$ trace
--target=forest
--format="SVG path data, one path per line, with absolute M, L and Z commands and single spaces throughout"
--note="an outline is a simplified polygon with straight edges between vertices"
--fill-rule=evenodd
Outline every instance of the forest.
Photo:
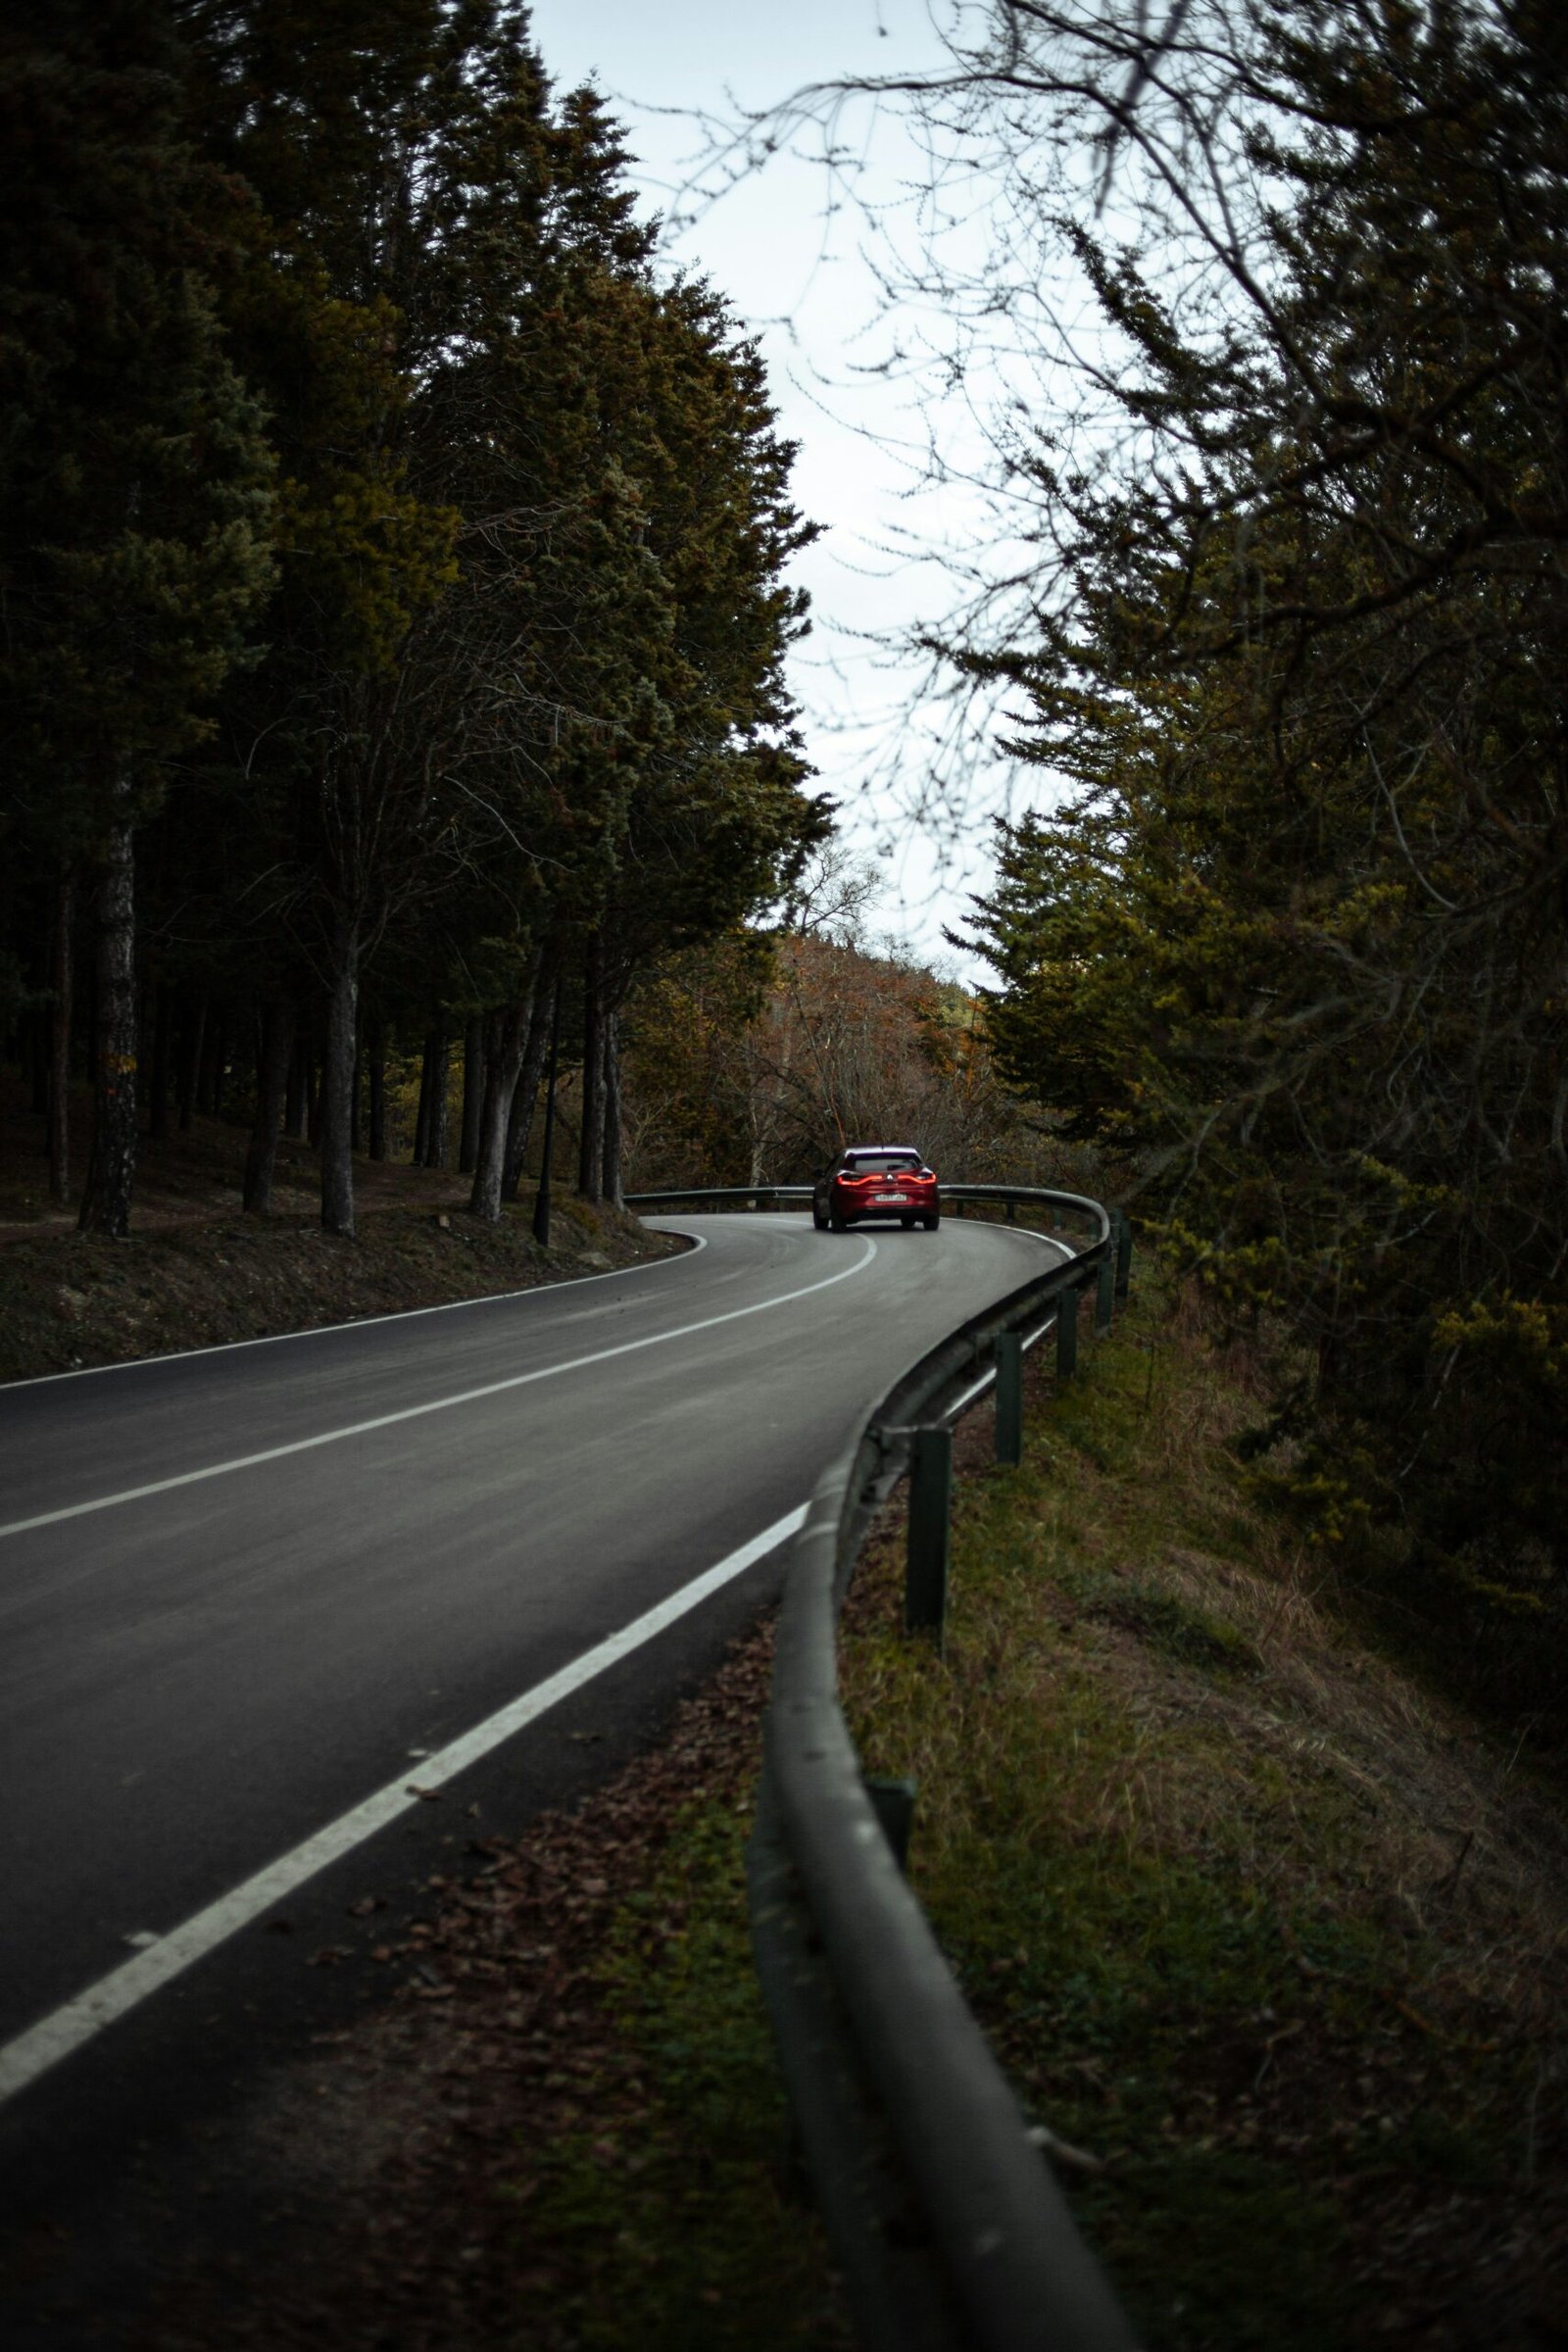
M 0 1012 L 47 1123 L 50 1195 L 90 1232 L 123 1235 L 132 1213 L 137 1137 L 228 1102 L 254 1120 L 244 1204 L 264 1210 L 282 1129 L 318 1143 L 322 1225 L 354 1234 L 354 1147 L 386 1153 L 388 1082 L 412 1054 L 422 1072 L 415 1156 L 442 1163 L 452 1052 L 466 1063 L 464 1142 L 475 1215 L 494 1220 L 516 1186 L 550 1041 L 580 1073 L 579 1186 L 590 1200 L 621 1191 L 621 1010 L 640 976 L 781 899 L 832 821 L 802 755 L 781 664 L 807 618 L 784 566 L 807 539 L 756 349 L 710 285 L 653 272 L 654 225 L 635 212 L 617 129 L 591 89 L 553 92 L 516 0 L 67 2 L 8 11 L 0 106 L 8 229 L 0 363 L 5 876 L 0 889 Z M 91 1121 L 71 1117 L 77 1075 L 91 1077 Z
M 997 48 L 968 60 L 966 139 L 985 113 L 1014 188 L 1043 174 L 1024 132 L 1085 128 L 1072 74 L 1095 20 L 1102 190 L 1118 174 L 1122 236 L 1081 203 L 1064 230 L 1093 292 L 1102 332 L 1101 440 L 1092 456 L 1030 419 L 1007 456 L 1037 545 L 1028 615 L 960 633 L 948 649 L 972 678 L 1006 690 L 1016 757 L 1067 787 L 999 832 L 999 871 L 969 933 L 996 974 L 989 1032 L 1005 1076 L 1137 1167 L 1136 1203 L 1233 1328 L 1283 1332 L 1290 1344 L 1256 1466 L 1315 1543 L 1520 1707 L 1555 1707 L 1568 1613 L 1568 708 L 1564 704 L 1568 455 L 1568 30 L 1542 5 L 1214 5 L 1174 11 L 1157 53 L 1141 8 L 999 10 Z

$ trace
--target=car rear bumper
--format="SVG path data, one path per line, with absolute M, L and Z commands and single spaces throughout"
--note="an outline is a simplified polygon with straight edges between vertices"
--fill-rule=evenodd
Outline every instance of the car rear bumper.
M 846 1226 L 863 1222 L 896 1220 L 906 1217 L 936 1217 L 940 1215 L 940 1201 L 935 1198 L 925 1200 L 907 1199 L 870 1203 L 862 1202 L 853 1205 L 830 1202 L 830 1213 Z

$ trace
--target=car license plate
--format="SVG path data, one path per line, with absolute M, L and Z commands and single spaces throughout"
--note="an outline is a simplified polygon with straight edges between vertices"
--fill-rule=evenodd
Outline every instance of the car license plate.
M 875 1203 L 879 1205 L 888 1204 L 903 1205 L 906 1198 L 904 1194 L 890 1192 L 875 1196 Z

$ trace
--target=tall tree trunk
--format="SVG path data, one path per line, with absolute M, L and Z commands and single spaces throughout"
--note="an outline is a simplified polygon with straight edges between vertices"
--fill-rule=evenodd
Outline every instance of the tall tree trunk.
M 284 1118 L 284 1133 L 291 1141 L 306 1141 L 308 1133 L 308 1057 L 305 1040 L 297 1022 L 288 1074 Z
M 275 1000 L 263 1007 L 257 1089 L 257 1109 L 244 1171 L 243 1205 L 246 1212 L 263 1213 L 269 1208 L 279 1132 L 293 1059 L 297 1020 L 295 1005 L 288 1000 Z
M 486 1049 L 486 1021 L 477 1015 L 466 1024 L 464 1042 L 463 1093 L 459 1173 L 472 1173 L 476 1168 L 479 1146 L 479 1133 L 491 1057 Z
M 206 1023 L 194 1093 L 194 1108 L 197 1115 L 211 1116 L 213 1108 L 213 1060 L 218 1042 L 217 1027 L 210 1012 Z
M 307 1054 L 306 1066 L 307 1121 L 308 1141 L 313 1148 L 318 1150 L 320 1142 L 323 1096 L 323 1068 L 313 1051 Z
M 364 1053 L 363 1041 L 357 1040 L 350 1095 L 351 1152 L 357 1155 L 363 1149 L 363 1074 Z
M 536 975 L 527 1037 L 509 1110 L 502 1200 L 509 1202 L 516 1200 L 533 1123 L 539 1087 L 548 1052 L 554 1011 L 559 994 L 559 978 L 553 973 L 545 980 Z
M 36 1008 L 29 1014 L 24 1015 L 24 1051 L 30 1078 L 32 1112 L 47 1119 L 49 1105 L 49 1064 L 50 1056 L 49 1024 L 41 1008 Z
M 423 1041 L 420 1092 L 414 1155 L 414 1164 L 438 1168 L 444 1164 L 446 1138 L 446 1102 L 449 1053 L 447 1032 L 442 1025 L 428 1031 Z
M 433 1169 L 444 1170 L 448 1153 L 449 1136 L 449 1102 L 450 1039 L 444 1027 L 437 1034 L 431 1072 L 431 1089 L 428 1121 L 426 1164 Z
M 357 1052 L 358 972 L 360 945 L 357 926 L 344 923 L 334 940 L 333 977 L 327 1004 L 326 1035 L 320 1096 L 320 1222 L 326 1231 L 349 1239 L 355 1232 L 352 1147 L 352 1099 Z
M 433 1033 L 426 1033 L 422 1043 L 420 1061 L 420 1078 L 412 1153 L 412 1164 L 422 1167 L 427 1161 L 433 1049 Z
M 604 1198 L 618 1209 L 623 1207 L 621 1164 L 621 1100 L 618 1015 L 612 1011 L 605 1015 L 603 1055 L 604 1091 L 602 1182 Z
M 53 1003 L 50 1021 L 49 1079 L 47 1097 L 49 1186 L 51 1200 L 63 1207 L 70 1200 L 70 1113 L 69 1095 L 74 971 L 73 935 L 75 900 L 75 876 L 67 870 L 57 882 L 52 946 L 52 973 Z
M 387 1136 L 385 1071 L 385 1035 L 383 1021 L 378 1016 L 368 1024 L 367 1049 L 368 1083 L 368 1156 L 373 1161 L 384 1161 L 387 1156 Z
M 505 1104 L 497 1104 L 496 1098 L 502 1077 L 501 1065 L 510 1033 L 509 1026 L 511 1008 L 489 1011 L 483 1016 L 482 1043 L 484 1081 L 480 1101 L 480 1114 L 473 1160 L 474 1184 L 470 1191 L 470 1213 L 484 1213 L 492 1221 L 488 1211 L 474 1207 L 482 1193 L 482 1166 L 493 1114 L 499 1118 L 502 1129 L 500 1155 L 504 1175 L 505 1130 Z M 465 1112 L 466 1116 L 468 1094 L 466 1069 L 465 1075 Z M 497 1209 L 499 1213 L 500 1190 L 498 1178 L 496 1189 Z
M 604 1103 L 604 1019 L 601 1005 L 600 952 L 597 940 L 592 943 L 584 965 L 583 1051 L 580 1112 L 578 1191 L 580 1197 L 595 1203 L 602 1198 Z
M 471 1213 L 490 1223 L 500 1221 L 509 1113 L 527 1038 L 530 1004 L 523 998 L 493 1018 L 486 1058 L 486 1077 L 469 1207 Z
M 508 1166 L 513 1113 L 527 1050 L 538 1022 L 540 956 L 535 954 L 529 988 L 515 1003 L 486 1024 L 486 1079 L 470 1206 L 471 1212 L 493 1223 L 500 1218 Z
M 170 1123 L 170 1099 L 174 1030 L 174 994 L 170 985 L 166 982 L 158 984 L 155 996 L 151 1067 L 149 1082 L 149 1135 L 157 1140 L 168 1136 Z
M 128 1230 L 137 1148 L 136 1060 L 136 1004 L 134 959 L 134 869 L 132 826 L 125 818 L 111 826 L 105 861 L 94 892 L 95 968 L 94 1040 L 94 1125 L 89 1168 L 78 1219 L 79 1229 L 121 1239 Z
M 198 995 L 187 1008 L 178 1084 L 178 1128 L 181 1133 L 190 1131 L 196 1106 L 197 1088 L 202 1058 L 208 1011 L 208 1001 L 205 992 Z
M 552 1207 L 553 1153 L 559 1061 L 559 1046 L 562 1001 L 561 979 L 558 972 L 553 986 L 549 1042 L 549 1054 L 541 1171 L 535 1201 L 532 1228 L 534 1239 L 542 1247 L 549 1248 Z
M 220 1020 L 213 1028 L 209 1053 L 208 1107 L 212 1116 L 216 1119 L 221 1116 L 228 1054 L 228 1040 L 224 1024 Z

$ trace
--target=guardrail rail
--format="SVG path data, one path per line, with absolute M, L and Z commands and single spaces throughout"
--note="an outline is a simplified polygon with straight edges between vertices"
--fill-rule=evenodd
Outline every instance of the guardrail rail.
M 1058 1373 L 1075 1367 L 1079 1298 L 1091 1288 L 1102 1332 L 1128 1284 L 1131 1234 L 1124 1217 L 1084 1197 L 1040 1188 L 943 1185 L 942 1200 L 1047 1211 L 1090 1226 L 1088 1244 L 970 1318 L 901 1376 L 866 1416 L 852 1446 L 824 1473 L 787 1560 L 748 1879 L 754 1947 L 805 2158 L 863 2344 L 890 2352 L 1131 2352 L 1136 2340 L 949 1968 L 902 1867 L 913 1795 L 908 1783 L 867 1784 L 837 1697 L 836 1623 L 870 1523 L 901 1478 L 911 1477 L 906 1622 L 939 1630 L 945 1596 L 952 1421 L 996 1382 L 999 1452 L 1017 1448 L 1021 1354 L 1054 1327 Z M 810 1186 L 752 1186 L 627 1196 L 627 1208 L 796 1205 L 810 1200 Z

